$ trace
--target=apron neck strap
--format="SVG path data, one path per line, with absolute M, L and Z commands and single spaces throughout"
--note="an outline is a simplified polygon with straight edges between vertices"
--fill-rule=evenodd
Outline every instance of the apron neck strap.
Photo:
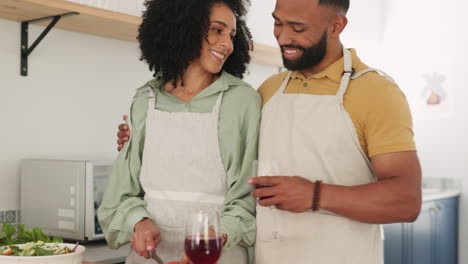
M 224 92 L 223 90 L 222 92 L 220 92 L 217 98 L 215 105 L 214 105 L 212 113 L 217 114 L 219 114 L 220 110 L 220 108 Z
M 344 65 L 344 71 L 341 80 L 340 86 L 338 91 L 336 95 L 338 97 L 342 100 L 345 93 L 348 87 L 348 85 L 352 75 L 354 74 L 354 70 L 352 67 L 352 60 L 351 53 L 348 49 L 344 48 L 343 47 Z
M 148 109 L 156 109 L 156 97 L 154 92 L 153 89 L 150 89 L 149 92 L 148 97 L 147 101 L 148 99 Z
M 388 75 L 384 72 L 378 69 L 372 68 L 368 68 L 366 69 L 356 73 L 351 76 L 351 79 L 355 79 L 369 72 L 376 72 L 382 75 L 392 82 L 395 83 L 396 83 L 394 79 L 390 76 Z
M 292 74 L 292 71 L 289 71 L 287 75 L 279 89 L 278 88 L 277 94 L 281 94 L 284 93 L 285 90 Z

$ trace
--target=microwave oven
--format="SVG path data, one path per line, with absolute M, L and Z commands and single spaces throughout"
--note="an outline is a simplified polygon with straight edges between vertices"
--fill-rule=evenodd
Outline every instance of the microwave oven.
M 20 222 L 27 227 L 40 227 L 48 236 L 59 237 L 69 240 L 78 240 L 84 242 L 105 239 L 97 218 L 97 209 L 101 203 L 112 168 L 111 162 L 81 161 L 34 159 L 22 160 L 21 169 L 21 189 L 20 212 Z

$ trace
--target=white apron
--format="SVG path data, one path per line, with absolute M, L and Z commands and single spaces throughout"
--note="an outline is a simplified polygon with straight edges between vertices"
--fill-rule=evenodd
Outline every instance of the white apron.
M 263 108 L 259 146 L 259 161 L 275 161 L 277 169 L 272 175 L 301 176 L 311 181 L 320 180 L 328 184 L 351 186 L 370 183 L 376 180 L 371 164 L 362 150 L 352 121 L 343 105 L 343 100 L 352 72 L 350 50 L 344 49 L 345 72 L 342 78 L 339 90 L 336 95 L 287 94 L 284 91 L 291 76 L 290 72 L 277 92 Z M 296 263 L 307 264 L 383 264 L 383 244 L 380 225 L 362 223 L 322 210 L 315 212 L 294 213 L 257 205 L 257 236 L 255 250 L 256 264 Z M 366 72 L 378 70 L 368 69 L 355 75 L 351 78 L 357 78 Z
M 190 213 L 194 210 L 201 207 L 212 207 L 221 211 L 227 187 L 225 170 L 222 162 L 218 140 L 218 128 L 219 112 L 223 94 L 220 93 L 212 112 L 206 113 L 179 112 L 173 113 L 160 111 L 155 108 L 156 101 L 154 93 L 151 89 L 148 101 L 148 109 L 146 121 L 146 134 L 140 178 L 140 182 L 145 192 L 145 199 L 149 213 L 155 218 L 161 231 L 161 242 L 157 248 L 157 253 L 164 262 L 179 261 L 184 254 L 185 222 Z M 223 251 L 219 264 L 243 264 L 248 262 L 247 250 L 239 245 L 227 251 Z M 131 249 L 126 264 L 156 263 L 152 260 L 146 260 Z

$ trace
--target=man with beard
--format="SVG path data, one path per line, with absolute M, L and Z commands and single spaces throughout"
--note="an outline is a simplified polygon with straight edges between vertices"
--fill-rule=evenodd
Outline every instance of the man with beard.
M 340 39 L 340 34 L 347 24 L 346 14 L 349 7 L 349 0 L 277 0 L 273 16 L 275 22 L 274 33 L 281 48 L 284 64 L 288 70 L 266 80 L 259 89 L 263 102 L 259 147 L 259 171 L 268 171 L 270 176 L 256 177 L 249 180 L 251 184 L 264 187 L 256 189 L 252 194 L 259 198 L 257 210 L 256 264 L 295 263 L 334 264 L 383 264 L 383 236 L 381 224 L 396 222 L 411 222 L 417 218 L 421 205 L 421 173 L 413 136 L 411 115 L 404 95 L 394 82 L 362 63 L 354 50 L 344 49 Z
M 275 22 L 274 33 L 281 48 L 284 64 L 288 70 L 273 76 L 265 81 L 259 89 L 263 102 L 259 149 L 259 171 L 268 172 L 268 176 L 252 178 L 248 183 L 264 187 L 257 189 L 251 194 L 259 198 L 257 209 L 256 264 L 296 263 L 333 264 L 383 264 L 383 234 L 380 224 L 398 222 L 412 222 L 417 218 L 421 205 L 421 172 L 413 136 L 411 115 L 405 96 L 394 82 L 361 62 L 354 49 L 344 49 L 339 37 L 347 24 L 346 14 L 349 7 L 349 0 L 277 0 L 273 16 Z M 130 134 L 121 124 L 118 141 L 121 145 Z

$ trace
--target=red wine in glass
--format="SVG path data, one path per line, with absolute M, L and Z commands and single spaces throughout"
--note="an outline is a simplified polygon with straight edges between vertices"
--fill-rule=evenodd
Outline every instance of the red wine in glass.
M 195 264 L 215 264 L 219 259 L 221 255 L 223 246 L 222 244 L 221 233 L 219 223 L 219 216 L 218 211 L 214 208 L 203 208 L 190 215 L 190 217 L 186 223 L 185 250 L 186 256 Z
M 185 243 L 185 251 L 188 258 L 195 264 L 215 264 L 219 259 L 221 255 L 222 247 L 222 242 L 221 238 L 209 237 L 210 238 L 198 237 L 193 237 L 191 238 L 186 238 Z

